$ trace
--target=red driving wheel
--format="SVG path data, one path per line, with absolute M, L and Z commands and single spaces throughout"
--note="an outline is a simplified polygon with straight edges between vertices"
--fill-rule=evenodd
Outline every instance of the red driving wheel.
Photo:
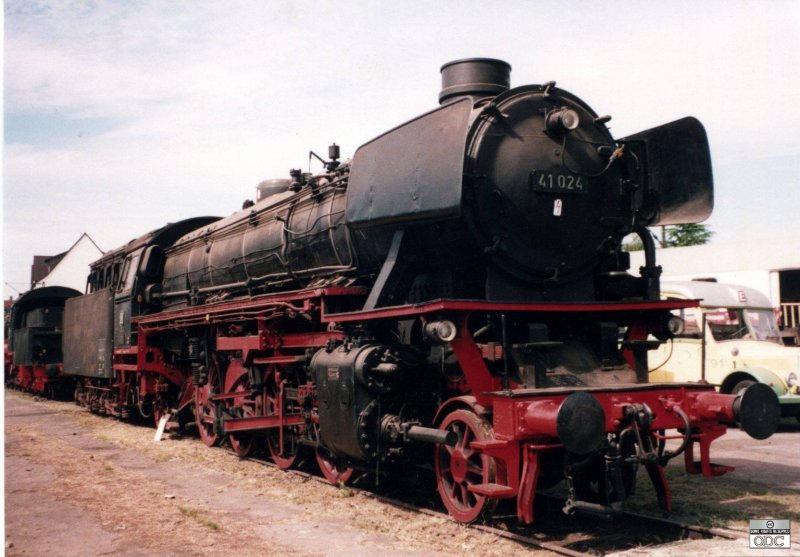
M 231 388 L 231 392 L 241 394 L 235 398 L 228 399 L 229 411 L 231 415 L 239 418 L 258 416 L 257 401 L 250 394 L 250 379 L 249 374 L 245 372 L 239 377 Z M 230 433 L 228 438 L 232 449 L 237 456 L 243 458 L 249 455 L 252 451 L 254 447 L 254 441 L 253 434 L 247 433 L 240 433 L 236 434 Z
M 300 441 L 306 428 L 302 425 L 294 425 L 270 429 L 266 436 L 267 448 L 273 461 L 279 469 L 290 469 L 296 464 L 300 448 Z M 265 379 L 265 414 L 269 416 L 277 415 L 282 407 L 283 416 L 301 413 L 302 409 L 298 407 L 298 403 L 281 396 L 280 384 L 286 379 L 293 376 L 290 371 L 271 368 Z M 299 383 L 295 374 L 295 379 L 290 386 L 295 386 Z M 281 433 L 283 437 L 281 444 Z
M 438 489 L 443 502 L 449 513 L 458 520 L 466 523 L 473 522 L 485 513 L 490 513 L 496 505 L 497 501 L 475 493 L 470 490 L 472 486 L 495 482 L 495 460 L 470 446 L 473 441 L 487 441 L 493 438 L 492 428 L 485 421 L 469 410 L 456 410 L 448 415 L 440 426 L 440 429 L 456 432 L 458 440 L 454 447 L 441 444 L 436 445 L 435 469 Z

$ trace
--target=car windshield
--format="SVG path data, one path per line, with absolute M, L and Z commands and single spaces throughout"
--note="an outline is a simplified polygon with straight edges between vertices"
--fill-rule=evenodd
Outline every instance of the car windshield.
M 755 340 L 772 341 L 782 345 L 780 333 L 777 324 L 774 312 L 768 309 L 744 309 L 744 317 L 752 336 Z
M 716 308 L 712 308 L 705 311 L 706 322 L 716 341 L 735 340 L 739 339 L 750 340 L 769 341 L 780 343 L 780 337 L 773 312 L 768 309 Z

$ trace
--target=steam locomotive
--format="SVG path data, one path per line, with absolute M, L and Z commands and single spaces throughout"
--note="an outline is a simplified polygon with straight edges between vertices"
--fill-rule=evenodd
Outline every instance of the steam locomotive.
M 65 301 L 72 297 L 80 296 L 80 292 L 71 288 L 59 286 L 53 286 L 34 289 L 26 292 L 16 300 L 12 307 L 5 331 L 7 342 L 4 365 L 5 384 L 35 394 L 53 397 L 71 392 L 74 388 L 74 377 L 66 376 L 63 372 L 62 339 L 62 325 Z
M 500 499 L 514 499 L 520 521 L 531 523 L 536 490 L 566 480 L 570 495 L 564 510 L 615 511 L 634 491 L 638 467 L 646 468 L 662 506 L 669 509 L 670 495 L 662 466 L 682 453 L 687 471 L 713 477 L 731 469 L 710 464 L 709 445 L 735 420 L 757 440 L 772 435 L 780 418 L 777 399 L 771 388 L 757 383 L 740 396 L 718 395 L 710 384 L 648 384 L 647 351 L 670 338 L 681 322 L 670 313 L 695 301 L 659 301 L 659 269 L 647 226 L 702 221 L 714 206 L 708 139 L 699 120 L 686 118 L 621 139 L 612 138 L 603 116 L 553 82 L 510 88 L 510 65 L 495 59 L 456 60 L 443 66 L 440 106 L 360 146 L 351 160 L 343 163 L 334 143 L 318 174 L 292 170 L 289 178 L 262 182 L 257 201 L 227 218 L 201 217 L 165 225 L 107 254 L 91 266 L 86 294 L 65 300 L 63 373 L 76 378 L 75 400 L 93 410 L 120 417 L 140 415 L 169 426 L 194 424 L 209 447 L 225 442 L 241 457 L 264 447 L 279 468 L 294 467 L 302 451 L 313 451 L 325 477 L 334 483 L 347 481 L 356 468 L 381 476 L 404 474 L 410 464 L 432 464 L 443 504 L 456 519 L 467 523 L 491 512 Z M 621 240 L 631 232 L 642 237 L 647 263 L 633 276 Z

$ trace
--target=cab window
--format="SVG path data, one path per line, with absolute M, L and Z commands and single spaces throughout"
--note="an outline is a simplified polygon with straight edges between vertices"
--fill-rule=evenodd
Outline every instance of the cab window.
M 754 340 L 767 341 L 774 342 L 778 344 L 782 344 L 781 336 L 776 321 L 774 312 L 769 309 L 752 309 L 748 308 L 743 311 L 744 320 L 747 325 L 751 335 Z
M 741 309 L 721 308 L 709 308 L 705 312 L 707 326 L 709 327 L 715 340 L 720 341 L 739 339 L 746 338 L 748 334 L 748 329 L 744 322 Z
M 701 332 L 701 324 L 697 318 L 697 310 L 694 308 L 680 308 L 672 311 L 672 314 L 681 318 L 684 322 L 684 331 L 680 335 L 676 335 L 676 338 L 681 338 L 700 339 L 702 335 Z
M 130 257 L 125 259 L 122 265 L 122 269 L 120 275 L 120 281 L 117 286 L 116 291 L 123 291 L 124 287 L 129 270 L 130 264 Z
M 139 259 L 141 254 L 142 253 L 139 252 L 127 258 L 125 262 L 126 271 L 123 273 L 124 281 L 120 286 L 120 291 L 130 291 L 133 287 L 138 268 Z
M 120 282 L 121 277 L 120 272 L 120 264 L 121 263 L 117 262 L 113 264 L 112 271 L 112 290 L 118 290 Z

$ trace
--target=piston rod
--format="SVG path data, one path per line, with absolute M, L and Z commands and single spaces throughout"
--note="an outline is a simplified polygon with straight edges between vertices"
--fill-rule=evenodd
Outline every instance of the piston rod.
M 409 439 L 416 441 L 447 445 L 452 447 L 455 446 L 458 440 L 458 434 L 454 431 L 449 431 L 413 425 L 409 428 L 407 434 Z

